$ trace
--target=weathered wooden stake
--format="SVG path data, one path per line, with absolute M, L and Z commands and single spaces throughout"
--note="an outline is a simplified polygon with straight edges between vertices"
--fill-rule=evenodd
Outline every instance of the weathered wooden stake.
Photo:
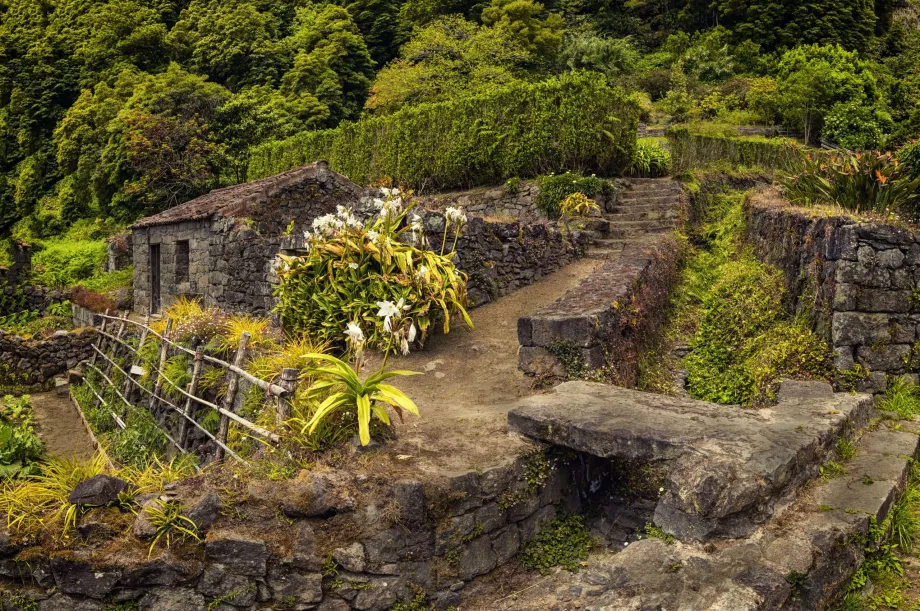
M 125 332 L 127 323 L 126 320 L 122 320 L 119 326 L 115 337 L 120 340 Z M 116 359 L 116 354 L 120 346 L 118 342 L 113 340 L 111 343 L 111 354 L 109 355 L 112 360 Z M 110 377 L 112 376 L 113 366 L 112 362 L 106 361 L 106 367 L 105 374 Z M 126 310 L 122 315 L 122 319 L 127 319 L 128 313 Z
M 108 319 L 104 317 L 100 328 L 101 332 L 99 335 L 97 343 L 97 347 L 100 351 L 104 351 L 106 338 L 102 333 L 106 331 Z M 91 368 L 95 367 L 98 357 L 98 353 L 94 351 L 90 362 Z M 102 399 L 97 394 L 96 397 L 93 401 L 95 409 L 101 405 Z M 106 308 L 105 312 L 106 316 L 110 315 L 110 310 Z M 104 388 L 103 393 L 104 395 Z
M 133 385 L 129 376 L 133 375 L 133 368 L 138 365 L 140 359 L 139 355 L 145 343 L 149 333 L 150 317 L 148 313 L 145 318 L 144 323 L 137 348 L 135 349 L 129 366 L 125 368 L 128 375 L 124 383 L 123 390 L 123 394 L 127 397 L 133 389 Z
M 160 356 L 155 387 L 152 395 L 150 399 L 148 410 L 153 413 L 159 401 L 160 394 L 162 390 L 163 380 L 161 372 L 163 371 L 168 357 L 169 339 L 172 327 L 172 319 L 167 319 L 167 323 L 166 328 L 162 336 Z
M 239 384 L 239 375 L 228 369 L 228 387 L 223 402 L 224 409 L 229 412 L 233 412 L 234 403 Z M 236 368 L 241 368 L 244 362 L 248 345 L 251 335 L 249 332 L 242 332 L 237 350 L 232 363 Z M 221 413 L 218 435 L 218 440 L 226 446 L 227 442 L 229 429 L 229 418 L 225 415 Z M 225 453 L 224 449 L 218 445 L 216 453 L 216 458 L 218 461 L 223 460 Z
M 192 417 L 193 411 L 193 399 L 187 398 L 183 411 L 186 417 L 182 418 L 178 443 L 183 449 L 187 449 L 187 438 L 191 426 L 188 418 Z M 204 359 L 203 353 L 199 348 L 195 354 L 191 380 L 187 390 L 190 395 L 196 395 L 198 388 L 200 378 Z
M 294 368 L 284 368 L 281 375 L 280 386 L 286 390 L 288 394 L 277 397 L 276 420 L 277 424 L 281 424 L 290 417 L 292 408 L 292 403 L 294 399 L 299 375 L 299 371 Z

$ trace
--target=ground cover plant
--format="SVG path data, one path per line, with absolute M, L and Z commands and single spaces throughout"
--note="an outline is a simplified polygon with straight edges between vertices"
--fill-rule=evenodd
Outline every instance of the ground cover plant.
M 43 455 L 44 447 L 42 442 L 35 433 L 29 395 L 17 397 L 8 395 L 0 399 L 0 482 L 25 477 L 39 473 L 40 469 L 39 462 Z
M 796 320 L 785 311 L 783 282 L 779 271 L 759 262 L 745 250 L 741 237 L 743 230 L 742 206 L 745 194 L 735 192 L 704 192 L 696 185 L 695 197 L 705 200 L 705 219 L 690 241 L 690 250 L 682 264 L 681 277 L 669 303 L 670 321 L 664 332 L 665 340 L 656 355 L 642 360 L 647 363 L 641 382 L 644 388 L 659 392 L 673 392 L 671 371 L 661 371 L 650 364 L 667 362 L 668 347 L 680 343 L 688 343 L 691 351 L 682 363 L 687 372 L 686 388 L 695 398 L 718 403 L 753 405 L 768 403 L 773 400 L 780 380 L 784 377 L 837 380 L 840 375 L 833 364 L 833 355 L 826 343 L 809 329 L 805 320 Z

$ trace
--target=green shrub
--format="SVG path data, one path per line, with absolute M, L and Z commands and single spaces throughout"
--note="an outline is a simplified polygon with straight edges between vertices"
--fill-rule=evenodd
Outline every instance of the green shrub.
M 458 270 L 453 263 L 456 240 L 465 217 L 458 209 L 448 207 L 439 251 L 425 247 L 422 219 L 411 213 L 412 205 L 405 206 L 398 190 L 393 189 L 386 200 L 376 200 L 381 213 L 363 225 L 342 207 L 338 213 L 319 217 L 314 223 L 315 233 L 307 234 L 309 253 L 296 257 L 279 256 L 280 282 L 276 291 L 279 301 L 277 308 L 286 331 L 332 345 L 342 345 L 353 327 L 369 347 L 387 350 L 395 346 L 407 353 L 413 341 L 423 342 L 435 320 L 443 320 L 444 333 L 449 332 L 452 317 L 458 316 L 472 328 L 467 312 L 466 275 Z
M 903 147 L 898 151 L 896 156 L 899 162 L 904 164 L 908 169 L 914 178 L 920 177 L 920 141 L 916 141 Z
M 795 174 L 784 175 L 780 181 L 785 195 L 792 203 L 805 206 L 818 204 L 837 205 L 856 213 L 869 211 L 881 214 L 902 212 L 915 216 L 917 202 L 920 197 L 920 178 L 911 178 L 909 167 L 898 162 L 892 153 L 867 152 L 859 154 L 834 154 L 826 158 L 816 159 L 809 155 L 803 159 Z
M 638 144 L 631 164 L 629 170 L 629 174 L 640 177 L 658 177 L 665 176 L 669 173 L 671 159 L 670 154 L 658 141 L 648 142 L 649 143 L 641 142 Z
M 87 280 L 100 273 L 101 267 L 106 256 L 106 243 L 102 240 L 61 240 L 46 242 L 41 249 L 33 255 L 32 263 L 33 269 L 33 283 L 51 287 L 69 287 Z
M 537 182 L 539 190 L 536 200 L 536 206 L 551 218 L 559 218 L 561 211 L 560 205 L 568 196 L 577 193 L 581 193 L 590 198 L 598 196 L 609 197 L 613 192 L 613 186 L 609 181 L 592 176 L 585 177 L 573 172 L 556 175 L 552 174 L 538 177 Z
M 541 574 L 547 574 L 554 566 L 561 566 L 570 571 L 577 571 L 580 567 L 580 562 L 586 560 L 594 543 L 580 515 L 574 514 L 558 518 L 543 528 L 534 540 L 524 546 L 520 554 L 522 565 L 531 570 L 539 570 Z
M 32 411 L 29 396 L 15 397 L 7 395 L 0 400 L 0 481 L 36 474 L 40 472 L 38 464 L 44 449 L 43 443 L 34 432 Z
M 386 116 L 342 124 L 336 129 L 304 133 L 286 140 L 267 143 L 252 149 L 248 176 L 250 180 L 271 175 L 321 159 L 327 160 L 332 168 L 363 185 L 388 176 L 397 184 L 418 188 L 435 189 L 500 183 L 514 175 L 524 178 L 564 169 L 612 174 L 628 167 L 635 145 L 640 106 L 623 92 L 609 88 L 601 75 L 578 71 L 537 83 L 523 83 L 476 96 L 439 103 L 417 105 Z
M 853 150 L 861 150 L 876 149 L 881 146 L 885 132 L 890 130 L 893 125 L 891 118 L 887 113 L 868 106 L 862 102 L 836 103 L 826 117 L 822 131 L 822 137 L 845 148 Z
M 687 388 L 695 398 L 718 403 L 750 405 L 767 403 L 773 399 L 779 382 L 783 377 L 834 379 L 836 373 L 831 352 L 826 343 L 812 332 L 791 322 L 783 306 L 783 280 L 779 271 L 748 257 L 722 265 L 718 272 L 718 279 L 703 300 L 702 317 L 692 342 L 693 350 L 684 361 L 688 372 Z
M 676 173 L 710 165 L 719 162 L 726 162 L 732 165 L 738 166 L 790 171 L 799 166 L 805 154 L 805 150 L 794 142 L 782 139 L 748 138 L 703 135 L 692 133 L 688 128 L 672 128 L 667 132 L 672 164 L 672 171 Z
M 877 408 L 881 410 L 895 412 L 901 419 L 911 419 L 915 416 L 920 414 L 920 389 L 905 376 L 890 378 L 883 399 Z

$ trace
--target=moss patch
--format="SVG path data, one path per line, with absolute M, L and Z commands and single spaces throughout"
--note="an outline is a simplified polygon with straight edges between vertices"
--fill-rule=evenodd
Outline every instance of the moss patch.
M 527 568 L 545 574 L 553 567 L 560 566 L 570 571 L 577 571 L 581 566 L 581 562 L 586 560 L 594 542 L 587 530 L 581 516 L 575 514 L 558 518 L 544 528 L 534 540 L 525 545 L 520 555 L 521 562 Z

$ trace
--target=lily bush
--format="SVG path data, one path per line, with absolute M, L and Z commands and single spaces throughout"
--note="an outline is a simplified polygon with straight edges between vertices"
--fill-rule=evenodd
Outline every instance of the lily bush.
M 367 347 L 382 349 L 389 348 L 395 331 L 401 333 L 401 350 L 406 353 L 412 341 L 423 342 L 435 320 L 442 317 L 444 333 L 449 332 L 451 320 L 458 315 L 472 328 L 472 323 L 467 313 L 466 275 L 454 265 L 456 239 L 466 218 L 459 209 L 448 208 L 440 250 L 427 248 L 423 222 L 397 189 L 385 189 L 385 198 L 376 199 L 377 215 L 362 223 L 347 209 L 339 207 L 338 212 L 315 219 L 312 231 L 305 233 L 307 255 L 291 257 L 279 255 L 278 311 L 286 331 L 294 335 L 306 335 L 318 341 L 342 343 L 342 331 L 350 323 L 364 329 Z M 454 236 L 450 250 L 446 250 L 452 232 Z
M 809 155 L 804 158 L 802 167 L 797 173 L 784 176 L 780 181 L 785 195 L 792 203 L 807 206 L 824 204 L 837 205 L 855 213 L 870 212 L 887 215 L 900 213 L 915 217 L 920 196 L 920 176 L 912 177 L 909 168 L 890 153 L 867 152 L 865 153 L 832 155 L 828 158 L 816 159 Z

